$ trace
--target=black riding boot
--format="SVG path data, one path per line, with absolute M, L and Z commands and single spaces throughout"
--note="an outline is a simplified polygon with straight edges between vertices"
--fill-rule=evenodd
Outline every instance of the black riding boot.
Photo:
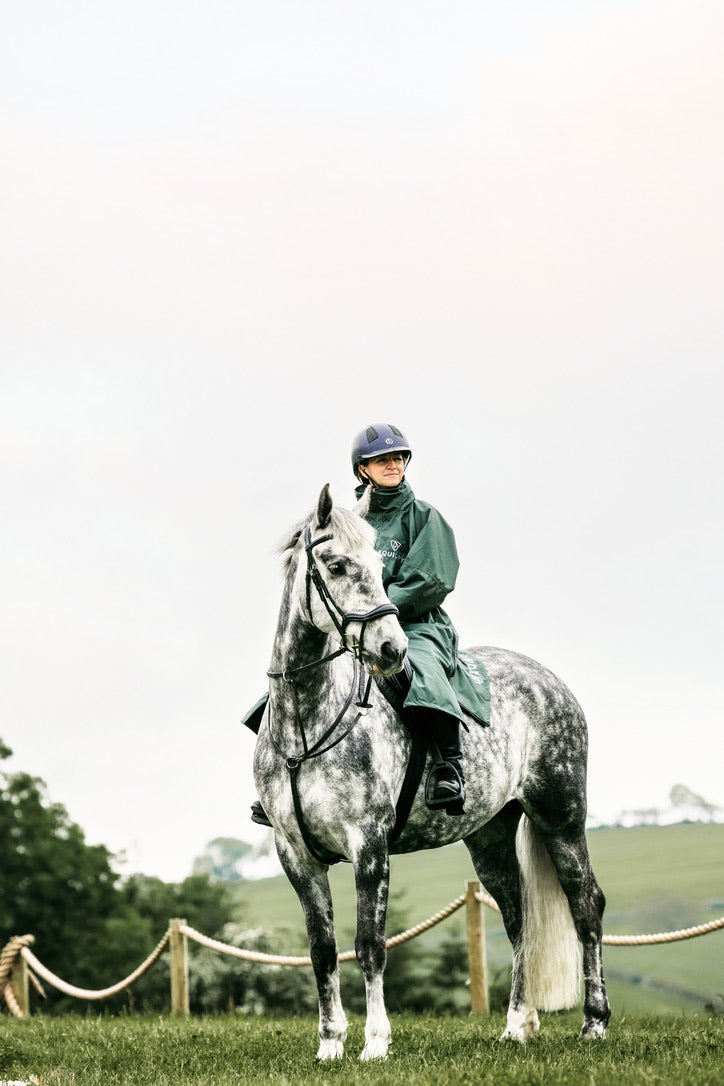
M 444 809 L 448 815 L 460 815 L 464 813 L 465 783 L 462 767 L 462 757 L 460 741 L 460 720 L 443 713 L 425 713 L 425 718 L 433 744 L 437 748 L 439 755 L 429 773 L 425 791 L 426 805 L 433 810 Z
M 256 823 L 267 827 L 272 828 L 272 825 L 267 816 L 259 799 L 255 799 L 251 805 L 251 820 Z

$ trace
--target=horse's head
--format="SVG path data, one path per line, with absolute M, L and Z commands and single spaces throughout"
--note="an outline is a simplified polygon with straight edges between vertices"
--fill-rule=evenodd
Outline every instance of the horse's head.
M 402 669 L 407 650 L 407 640 L 397 619 L 397 610 L 388 600 L 382 584 L 382 560 L 374 548 L 375 533 L 373 528 L 356 513 L 333 504 L 328 485 L 324 485 L 313 515 L 294 536 L 294 551 L 298 559 L 297 574 L 294 579 L 301 613 L 317 629 L 338 639 L 342 645 L 360 658 L 369 670 L 392 675 Z

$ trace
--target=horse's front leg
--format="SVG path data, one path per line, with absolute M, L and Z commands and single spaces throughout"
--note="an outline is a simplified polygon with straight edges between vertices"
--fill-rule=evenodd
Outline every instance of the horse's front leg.
M 277 837 L 277 851 L 284 870 L 299 898 L 305 919 L 311 958 L 317 986 L 319 1007 L 319 1033 L 320 1043 L 316 1058 L 328 1060 L 342 1057 L 346 1038 L 347 1022 L 340 996 L 337 944 L 334 929 L 332 900 L 326 867 L 316 862 L 307 852 L 302 856 L 294 852 L 286 841 Z
M 383 977 L 387 957 L 385 927 L 389 885 L 389 860 L 386 840 L 381 839 L 369 844 L 355 862 L 355 875 L 357 898 L 357 924 L 355 945 L 356 955 L 365 980 L 367 1011 L 364 1048 L 360 1056 L 360 1060 L 381 1059 L 386 1057 L 391 1038 L 391 1029 L 384 1002 Z

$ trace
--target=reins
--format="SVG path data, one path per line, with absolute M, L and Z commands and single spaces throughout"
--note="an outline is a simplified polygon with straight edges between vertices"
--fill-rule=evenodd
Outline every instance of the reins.
M 371 675 L 365 688 L 363 674 L 355 657 L 353 682 L 344 705 L 334 721 L 313 746 L 309 747 L 298 705 L 296 688 L 294 680 L 287 671 L 267 671 L 269 678 L 282 678 L 289 683 L 293 695 L 296 717 L 302 741 L 303 754 L 287 756 L 277 742 L 271 730 L 271 713 L 269 717 L 269 732 L 272 743 L 278 754 L 284 758 L 288 768 L 295 768 L 305 760 L 322 755 L 338 744 L 352 729 L 359 719 L 370 706 L 367 700 L 371 682 Z M 327 746 L 323 745 L 342 721 L 352 703 L 356 688 L 359 688 L 360 696 L 357 706 L 360 710 L 345 730 Z M 340 655 L 340 653 L 335 653 L 313 663 L 316 665 Z M 292 669 L 292 673 L 303 669 L 304 668 Z M 314 665 L 303 665 L 309 667 Z
M 311 623 L 311 587 L 314 586 L 342 641 L 341 648 L 316 660 L 290 668 L 266 671 L 269 678 L 282 679 L 289 684 L 294 702 L 294 711 L 301 738 L 303 750 L 301 754 L 289 755 L 282 750 L 272 731 L 271 705 L 267 721 L 268 731 L 273 747 L 284 760 L 289 774 L 295 812 L 304 842 L 311 855 L 319 862 L 326 864 L 337 861 L 343 857 L 320 854 L 314 847 L 304 821 L 298 787 L 298 773 L 303 762 L 327 753 L 337 745 L 348 735 L 371 706 L 368 700 L 372 679 L 369 673 L 365 686 L 364 670 L 360 665 L 365 631 L 368 623 L 386 615 L 400 613 L 393 603 L 382 604 L 364 614 L 343 612 L 332 597 L 315 561 L 313 548 L 333 538 L 331 533 L 312 539 L 310 525 L 306 526 L 304 536 L 304 543 L 307 560 L 306 583 L 306 599 L 308 615 Z M 310 746 L 299 709 L 296 686 L 296 676 L 337 658 L 347 652 L 352 653 L 354 669 L 352 684 L 342 709 L 317 741 Z M 354 699 L 358 690 L 357 713 L 351 722 L 332 741 L 328 742 L 344 719 Z M 349 646 L 346 629 L 353 622 L 361 622 L 361 631 L 356 647 Z

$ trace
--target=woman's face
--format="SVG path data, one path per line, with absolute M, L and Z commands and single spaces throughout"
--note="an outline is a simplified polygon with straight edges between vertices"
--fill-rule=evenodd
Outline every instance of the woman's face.
M 400 483 L 404 475 L 407 458 L 403 453 L 389 453 L 378 456 L 359 465 L 360 474 L 365 478 L 370 480 L 374 487 L 383 488 L 395 487 Z

